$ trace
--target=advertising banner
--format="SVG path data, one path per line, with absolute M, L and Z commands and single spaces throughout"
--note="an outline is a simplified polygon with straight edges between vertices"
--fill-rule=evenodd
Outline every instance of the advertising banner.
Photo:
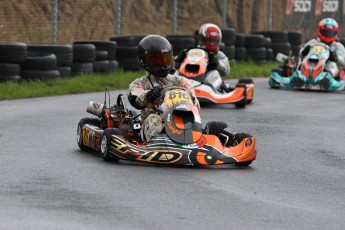
M 317 24 L 322 18 L 330 17 L 336 20 L 340 24 L 343 22 L 342 18 L 345 14 L 345 7 L 342 0 L 285 0 L 284 3 L 285 14 L 284 21 L 286 28 L 293 28 L 313 26 Z

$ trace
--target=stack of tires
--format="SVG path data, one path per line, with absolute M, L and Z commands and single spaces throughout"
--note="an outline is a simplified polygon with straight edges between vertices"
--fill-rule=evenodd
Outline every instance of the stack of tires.
M 288 40 L 288 32 L 284 31 L 256 31 L 258 32 L 253 32 L 253 34 L 260 34 L 271 39 L 272 45 L 273 55 L 274 59 L 278 53 L 282 53 L 286 55 L 289 55 L 291 49 L 291 45 Z
M 74 41 L 73 45 L 88 44 L 94 45 L 95 49 L 95 59 L 91 60 L 93 68 L 93 72 L 100 73 L 106 73 L 113 72 L 118 68 L 119 64 L 115 59 L 117 51 L 117 43 L 113 41 L 107 41 L 84 40 L 80 41 Z
M 169 41 L 173 48 L 173 55 L 175 56 L 177 55 L 184 49 L 192 48 L 196 46 L 197 42 L 197 41 L 193 35 L 167 35 L 166 37 L 168 41 Z
M 240 33 L 236 33 L 235 37 L 235 60 L 238 61 L 244 61 L 246 58 L 245 38 L 245 35 Z
M 224 43 L 224 46 L 221 46 L 221 51 L 223 51 L 226 56 L 231 60 L 235 59 L 235 49 L 236 37 L 236 33 L 234 28 L 223 28 L 221 29 L 222 35 L 222 43 Z
M 25 68 L 30 68 L 26 71 L 23 71 L 23 74 L 26 75 L 30 72 L 31 65 L 36 65 L 36 62 L 38 62 L 37 65 L 38 65 L 34 71 L 39 70 L 42 77 L 45 77 L 42 75 L 47 75 L 47 76 L 51 75 L 55 76 L 57 71 L 59 72 L 59 76 L 63 77 L 67 77 L 71 76 L 71 68 L 73 61 L 73 54 L 72 45 L 56 44 L 50 44 L 52 45 L 44 44 L 35 44 L 31 45 L 27 45 L 28 53 L 29 57 L 31 56 L 30 62 L 34 62 Z M 40 64 L 39 61 L 43 61 L 47 66 L 43 67 L 44 63 Z M 42 72 L 42 68 L 46 73 Z M 53 55 L 55 55 L 55 62 L 54 59 Z M 38 66 L 42 65 L 42 67 Z
M 265 38 L 263 35 L 259 34 L 248 34 L 250 35 L 245 35 L 245 42 L 246 56 L 246 60 L 252 60 L 256 63 L 261 63 L 266 61 L 266 53 L 265 42 Z
M 13 42 L 0 42 L 0 82 L 6 81 L 10 81 L 17 82 L 21 80 L 20 74 L 21 70 L 21 64 L 26 62 L 27 56 L 27 46 L 25 43 Z
M 73 55 L 72 74 L 73 76 L 77 75 L 86 74 L 92 74 L 93 72 L 93 63 L 91 63 L 95 60 L 96 56 L 96 49 L 95 45 L 91 44 L 74 44 L 73 42 Z
M 114 36 L 110 37 L 110 41 L 114 41 L 117 43 L 117 47 L 116 60 L 118 61 L 119 65 L 123 70 L 136 71 L 140 70 L 142 68 L 141 67 L 137 59 L 137 54 L 138 46 L 139 42 L 147 35 L 116 35 L 118 36 Z
M 297 31 L 289 31 L 288 34 L 288 41 L 291 45 L 291 47 L 292 55 L 296 57 L 297 56 L 299 56 L 299 52 L 302 47 L 302 33 Z

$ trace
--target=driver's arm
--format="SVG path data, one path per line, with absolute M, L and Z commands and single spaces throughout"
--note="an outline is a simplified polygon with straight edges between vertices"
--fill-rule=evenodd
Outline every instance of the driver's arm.
M 224 77 L 230 74 L 230 66 L 228 57 L 222 52 L 220 51 L 218 51 L 216 57 L 217 55 L 217 57 L 219 64 L 216 68 L 216 69 L 222 77 Z
M 129 86 L 129 94 L 128 99 L 131 105 L 135 108 L 141 110 L 147 107 L 148 103 L 146 97 L 146 95 L 149 90 L 145 90 L 144 88 L 143 77 L 141 78 L 139 78 L 132 82 Z

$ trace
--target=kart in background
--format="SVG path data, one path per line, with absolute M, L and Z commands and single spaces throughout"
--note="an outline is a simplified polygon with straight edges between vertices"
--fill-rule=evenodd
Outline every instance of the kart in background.
M 186 88 L 179 86 L 169 86 L 164 88 L 161 98 L 151 107 L 164 116 L 164 127 L 161 133 L 148 143 L 141 140 L 140 135 L 141 124 L 140 115 L 127 108 L 124 95 L 120 94 L 117 99 L 117 103 L 113 106 L 97 103 L 90 101 L 86 111 L 96 116 L 95 118 L 82 118 L 78 124 L 77 133 L 77 143 L 81 150 L 94 150 L 99 151 L 102 158 L 106 161 L 130 160 L 150 163 L 180 165 L 191 166 L 233 164 L 243 166 L 250 165 L 256 158 L 256 140 L 252 135 L 245 133 L 235 133 L 226 127 L 226 123 L 215 121 L 207 123 L 203 130 L 200 115 L 197 108 L 193 103 L 193 98 L 190 93 Z
M 284 63 L 283 70 L 275 69 L 270 73 L 269 80 L 268 82 L 271 88 L 279 88 L 283 86 L 287 88 L 297 89 L 316 90 L 328 91 L 343 90 L 345 86 L 345 81 L 341 80 L 341 77 L 337 76 L 334 78 L 329 72 L 325 71 L 325 67 L 326 63 L 329 58 L 330 54 L 330 48 L 325 44 L 320 42 L 315 44 L 310 47 L 308 54 L 304 57 L 299 66 L 293 65 L 294 61 L 294 57 L 278 53 L 277 60 Z M 340 75 L 343 71 L 339 71 Z
M 237 107 L 243 108 L 254 99 L 254 83 L 252 79 L 249 78 L 241 79 L 240 78 L 234 89 L 233 87 L 230 92 L 216 90 L 214 86 L 216 84 L 220 84 L 220 82 L 215 82 L 215 84 L 207 84 L 203 83 L 206 76 L 207 71 L 207 67 L 209 60 L 209 52 L 205 49 L 197 47 L 199 48 L 191 48 L 186 51 L 186 57 L 178 69 L 175 74 L 188 78 L 193 84 L 197 98 L 202 103 L 229 104 L 233 104 Z M 229 85 L 226 86 L 229 88 Z

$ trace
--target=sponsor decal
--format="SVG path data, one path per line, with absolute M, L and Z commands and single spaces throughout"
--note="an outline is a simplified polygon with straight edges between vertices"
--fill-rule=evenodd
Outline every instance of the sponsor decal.
M 165 151 L 150 151 L 143 154 L 137 158 L 137 160 L 149 162 L 164 163 L 173 163 L 180 159 L 181 158 L 183 154 L 181 152 L 173 151 L 169 151 L 163 150 Z
M 247 148 L 252 145 L 253 141 L 252 142 L 252 138 L 250 138 L 246 140 L 245 145 Z
M 174 134 L 182 134 L 182 131 L 179 130 L 174 128 L 172 125 L 170 118 L 167 122 L 168 127 L 170 131 Z

